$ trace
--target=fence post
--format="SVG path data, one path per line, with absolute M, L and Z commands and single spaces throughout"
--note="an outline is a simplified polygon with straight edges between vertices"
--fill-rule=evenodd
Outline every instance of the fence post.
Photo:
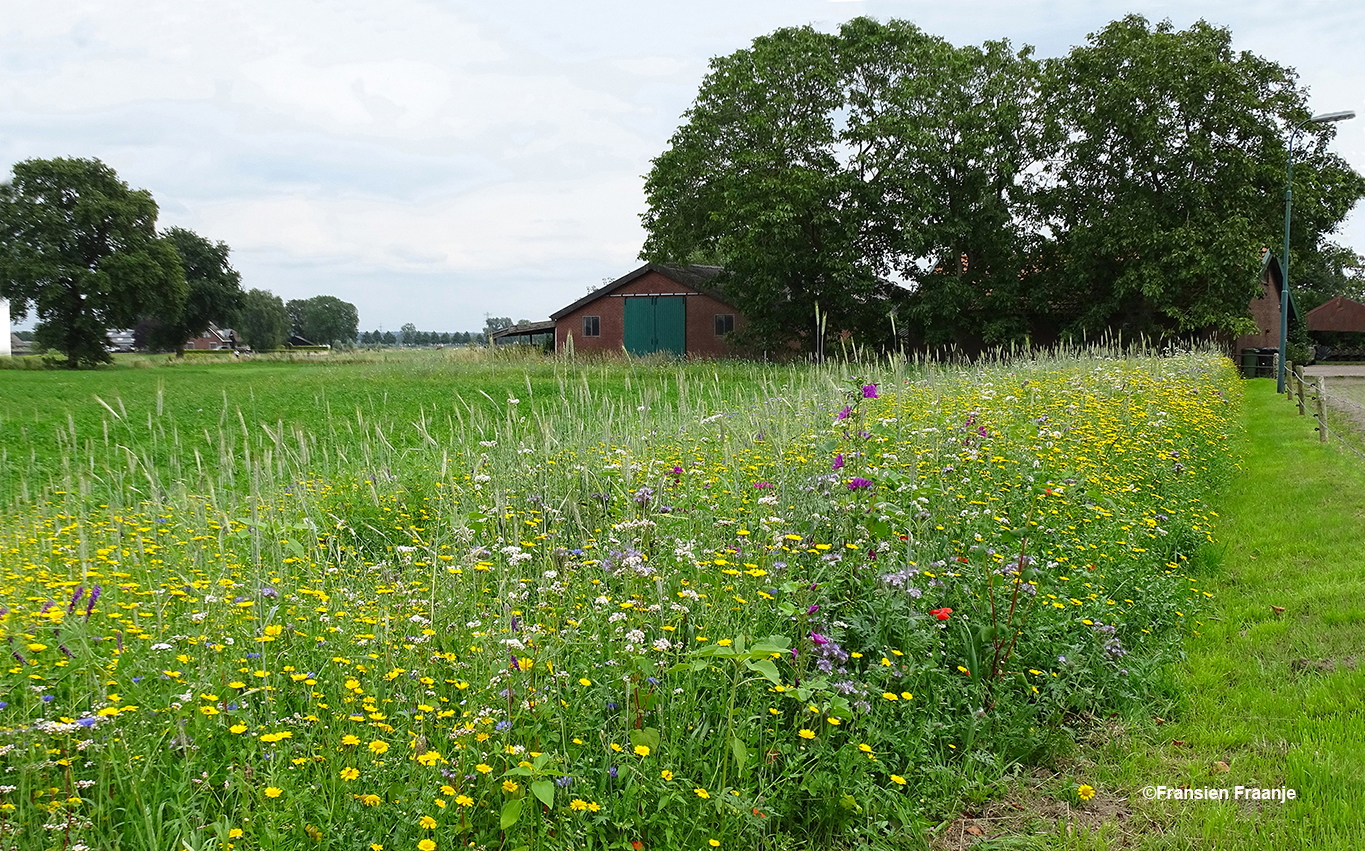
M 1298 413 L 1304 416 L 1306 412 L 1304 396 L 1304 384 L 1302 376 L 1296 371 L 1293 373 L 1295 382 L 1297 389 L 1297 399 Z
M 1316 405 L 1319 428 L 1320 442 L 1324 443 L 1328 442 L 1328 428 L 1325 413 L 1325 376 L 1318 375 L 1317 378 L 1317 403 Z
M 1292 360 L 1285 359 L 1285 368 L 1287 377 L 1284 388 L 1287 400 L 1292 402 L 1294 397 L 1292 380 L 1294 365 Z

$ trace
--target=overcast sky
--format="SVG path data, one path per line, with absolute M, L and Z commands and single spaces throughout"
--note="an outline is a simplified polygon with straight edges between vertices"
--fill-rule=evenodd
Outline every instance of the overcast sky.
M 478 330 L 486 313 L 536 320 L 573 301 L 592 285 L 634 269 L 642 242 L 643 178 L 694 97 L 710 57 L 734 51 L 780 26 L 808 24 L 830 31 L 851 17 L 904 18 L 959 45 L 1000 38 L 1035 46 L 1041 57 L 1060 56 L 1109 22 L 1131 11 L 1184 28 L 1199 18 L 1231 28 L 1235 45 L 1297 69 L 1315 112 L 1355 109 L 1363 118 L 1341 124 L 1334 150 L 1365 172 L 1365 4 L 1358 0 L 1118 3 L 1107 0 L 903 0 L 645 0 L 492 0 L 468 1 L 148 0 L 0 0 L 0 168 L 31 157 L 98 157 L 134 187 L 150 190 L 161 207 L 160 227 L 182 226 L 230 245 L 244 284 L 291 299 L 330 293 L 358 305 L 362 331 L 414 322 L 420 330 Z M 1357 211 L 1338 239 L 1365 254 L 1365 212 Z

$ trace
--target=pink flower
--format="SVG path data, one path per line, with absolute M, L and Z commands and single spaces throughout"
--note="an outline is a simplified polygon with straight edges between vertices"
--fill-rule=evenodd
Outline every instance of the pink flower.
M 840 453 L 836 455 L 833 463 L 832 470 L 838 470 L 842 468 L 845 462 L 843 453 Z
M 878 398 L 877 388 L 876 384 L 869 384 L 862 387 L 863 398 L 874 399 Z

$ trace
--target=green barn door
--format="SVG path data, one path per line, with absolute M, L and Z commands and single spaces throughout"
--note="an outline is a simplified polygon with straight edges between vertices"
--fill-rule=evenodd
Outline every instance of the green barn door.
M 665 351 L 681 356 L 685 353 L 685 297 L 626 297 L 624 301 L 624 346 L 629 353 L 637 356 L 659 351 Z
M 685 354 L 685 297 L 660 297 L 652 299 L 655 303 L 655 339 L 654 350 L 668 352 L 680 357 Z
M 624 346 L 631 355 L 644 355 L 653 351 L 654 328 L 654 298 L 626 297 L 624 301 Z

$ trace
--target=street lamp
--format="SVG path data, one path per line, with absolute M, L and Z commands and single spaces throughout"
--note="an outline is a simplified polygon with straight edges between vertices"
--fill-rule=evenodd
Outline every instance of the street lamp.
M 1277 384 L 1277 393 L 1285 392 L 1285 369 L 1289 296 L 1288 283 L 1290 229 L 1292 199 L 1292 181 L 1294 162 L 1294 142 L 1301 130 L 1308 124 L 1323 124 L 1352 119 L 1357 115 L 1354 111 L 1341 111 L 1316 115 L 1302 122 L 1295 127 L 1290 138 L 1286 188 L 1285 195 L 1285 215 L 1283 249 L 1281 268 L 1281 312 L 1278 357 Z

